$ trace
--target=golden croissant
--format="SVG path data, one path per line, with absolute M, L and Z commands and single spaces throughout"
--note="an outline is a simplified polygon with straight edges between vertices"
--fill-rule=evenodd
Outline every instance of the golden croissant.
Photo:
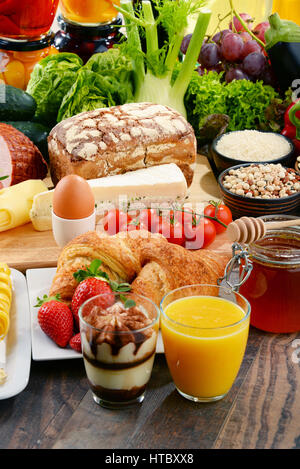
M 222 277 L 228 260 L 228 256 L 205 250 L 189 251 L 182 247 L 168 242 L 162 235 L 139 231 L 128 233 L 121 232 L 113 236 L 109 236 L 104 233 L 93 231 L 77 237 L 65 246 L 58 260 L 57 269 L 50 291 L 50 296 L 60 294 L 62 300 L 67 303 L 71 302 L 77 283 L 73 275 L 76 271 L 90 265 L 95 258 L 102 261 L 101 270 L 105 271 L 111 280 L 130 283 L 133 291 L 149 298 L 158 305 L 164 296 L 172 290 L 186 285 L 199 284 L 216 284 L 217 280 Z

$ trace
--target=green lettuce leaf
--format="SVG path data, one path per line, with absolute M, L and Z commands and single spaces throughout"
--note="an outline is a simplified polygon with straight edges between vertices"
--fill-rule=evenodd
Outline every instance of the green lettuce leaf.
M 114 100 L 117 105 L 121 105 L 133 101 L 133 76 L 131 60 L 124 55 L 118 48 L 112 48 L 105 52 L 95 54 L 89 59 L 84 68 L 92 71 L 109 80 L 114 89 L 112 91 L 112 95 Z
M 75 54 L 69 53 L 60 53 L 55 55 L 49 56 L 41 60 L 34 68 L 26 90 L 36 101 L 37 107 L 35 119 L 49 126 L 54 126 L 57 122 L 57 115 L 62 101 L 64 97 L 68 92 L 77 78 L 77 72 L 83 65 L 82 59 Z
M 83 68 L 78 72 L 76 81 L 64 98 L 59 110 L 57 120 L 59 122 L 82 112 L 89 111 L 100 108 L 114 106 L 116 103 L 113 97 L 114 89 L 113 81 L 94 72 Z
M 209 116 L 214 115 L 223 116 L 227 114 L 226 95 L 224 85 L 221 81 L 222 75 L 215 72 L 210 72 L 202 76 L 200 76 L 196 70 L 193 74 L 191 81 L 185 96 L 185 105 L 187 112 L 187 118 L 190 124 L 193 126 L 197 140 L 200 145 L 205 144 L 207 139 L 211 140 L 211 128 L 206 138 L 203 128 L 207 126 L 207 120 Z M 216 125 L 216 136 L 224 124 L 224 119 L 220 119 L 220 126 Z
M 260 81 L 254 83 L 248 80 L 234 80 L 226 86 L 226 101 L 227 113 L 230 118 L 230 122 L 228 128 L 229 131 L 249 129 L 258 129 L 263 124 L 267 125 L 266 109 L 275 98 L 279 99 L 279 95 L 272 86 L 265 85 Z

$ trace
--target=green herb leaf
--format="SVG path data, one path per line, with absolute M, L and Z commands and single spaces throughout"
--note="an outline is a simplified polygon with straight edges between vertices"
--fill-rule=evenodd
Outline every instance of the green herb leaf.
M 60 294 L 59 293 L 54 296 L 50 297 L 49 298 L 46 294 L 41 298 L 37 297 L 37 304 L 33 306 L 35 307 L 40 307 L 45 303 L 51 301 L 57 301 L 62 302 Z
M 120 293 L 120 298 L 123 303 L 124 307 L 127 309 L 131 308 L 136 306 L 136 305 L 135 301 L 129 298 L 128 299 L 125 295 L 121 295 Z
M 87 265 L 85 269 L 80 269 L 72 275 L 78 283 L 90 277 L 96 277 L 108 282 L 110 281 L 109 278 L 108 274 L 100 269 L 100 267 L 102 263 L 102 261 L 98 259 L 94 259 L 91 263 L 88 267 Z

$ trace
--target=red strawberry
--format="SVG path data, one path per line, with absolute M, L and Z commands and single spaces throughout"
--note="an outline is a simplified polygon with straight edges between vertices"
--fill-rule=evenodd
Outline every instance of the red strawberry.
M 114 292 L 123 292 L 130 291 L 130 285 L 127 283 L 118 283 L 110 280 L 107 273 L 106 273 L 99 268 L 103 261 L 95 258 L 88 267 L 79 270 L 73 274 L 74 277 L 79 283 L 73 295 L 71 307 L 77 329 L 79 329 L 79 321 L 78 312 L 80 307 L 84 302 L 93 297 L 99 295 L 104 295 L 96 301 L 98 306 L 104 309 L 114 304 L 115 298 Z
M 74 316 L 76 326 L 79 327 L 79 321 L 78 312 L 80 307 L 84 302 L 93 297 L 97 295 L 103 295 L 96 304 L 104 309 L 114 304 L 114 295 L 110 286 L 107 282 L 98 278 L 94 277 L 90 277 L 80 282 L 75 291 L 72 299 L 71 308 L 72 312 Z
M 69 344 L 71 348 L 80 353 L 82 352 L 81 341 L 81 337 L 80 333 L 77 333 L 70 339 Z
M 38 321 L 40 326 L 44 333 L 48 336 L 59 346 L 63 348 L 67 346 L 73 334 L 74 324 L 72 312 L 67 305 L 60 301 L 59 296 L 48 298 L 46 294 L 42 299 L 37 298 L 38 302 L 37 307 L 39 306 L 38 315 Z

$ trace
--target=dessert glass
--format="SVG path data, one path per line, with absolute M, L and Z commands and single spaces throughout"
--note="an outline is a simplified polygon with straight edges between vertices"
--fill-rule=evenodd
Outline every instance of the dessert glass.
M 167 363 L 177 390 L 184 397 L 195 402 L 212 402 L 222 399 L 230 390 L 235 380 L 244 356 L 248 337 L 249 327 L 250 306 L 245 298 L 230 289 L 214 285 L 191 285 L 174 290 L 165 296 L 161 303 L 161 329 Z
M 81 307 L 79 311 L 81 337 L 83 358 L 88 380 L 96 403 L 106 408 L 122 408 L 132 404 L 141 403 L 144 398 L 146 386 L 151 376 L 156 350 L 157 337 L 159 328 L 159 308 L 148 298 L 130 292 L 128 293 L 113 293 L 109 299 L 107 295 L 98 295 L 86 301 Z

